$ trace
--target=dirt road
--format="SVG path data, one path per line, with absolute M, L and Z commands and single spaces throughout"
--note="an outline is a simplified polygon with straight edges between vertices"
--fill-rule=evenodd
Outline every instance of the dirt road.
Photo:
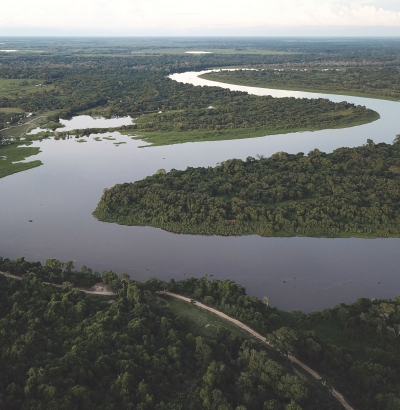
M 273 349 L 273 345 L 267 341 L 265 337 L 255 331 L 243 323 L 215 309 L 194 300 L 194 305 L 203 309 L 207 310 L 224 319 L 232 323 L 251 334 L 254 337 L 264 343 Z M 289 354 L 288 359 L 299 366 L 313 377 L 318 380 L 322 378 L 320 375 L 302 362 L 293 356 Z M 340 393 L 335 389 L 331 389 L 331 392 L 336 399 L 336 400 L 340 402 L 346 410 L 355 410 L 348 403 L 341 393 Z M 76 288 L 85 293 L 97 295 L 111 296 L 116 293 L 104 290 L 94 291 Z M 186 297 L 169 292 L 159 291 L 158 294 L 165 295 L 180 299 L 188 303 L 192 303 L 192 300 Z M 0 271 L 0 273 L 7 277 L 18 280 L 21 280 L 22 278 L 9 273 Z M 61 287 L 63 285 L 59 285 L 45 282 L 44 283 L 57 287 Z
M 108 291 L 103 287 L 100 287 L 105 290 L 88 290 L 79 288 L 75 288 L 87 294 L 98 295 L 108 296 L 112 296 L 116 295 L 114 292 Z M 0 274 L 2 274 L 7 277 L 14 279 L 21 280 L 22 278 L 18 276 L 13 275 L 7 272 L 4 272 L 0 271 Z M 53 283 L 43 282 L 43 283 L 54 286 L 59 288 L 63 286 L 62 285 L 54 284 Z
M 194 303 L 194 305 L 209 311 L 226 320 L 232 323 L 251 334 L 252 336 L 273 348 L 273 345 L 267 341 L 265 337 L 255 331 L 243 323 L 215 309 L 196 301 L 192 302 L 192 300 L 186 297 L 180 295 L 165 291 L 165 292 L 159 290 L 158 294 L 162 294 L 177 298 L 189 303 Z M 318 380 L 322 378 L 320 375 L 302 362 L 293 356 L 289 354 L 288 358 L 291 362 L 296 364 L 299 366 L 313 377 Z M 332 394 L 336 399 L 347 410 L 355 410 L 349 404 L 343 396 L 343 395 L 336 390 L 332 388 L 331 391 Z
M 34 117 L 33 119 L 22 124 L 10 126 L 6 128 L 1 129 L 0 132 L 14 128 L 20 127 L 25 125 L 30 124 L 34 122 L 40 118 L 43 118 L 47 116 L 45 115 L 40 115 L 42 116 Z

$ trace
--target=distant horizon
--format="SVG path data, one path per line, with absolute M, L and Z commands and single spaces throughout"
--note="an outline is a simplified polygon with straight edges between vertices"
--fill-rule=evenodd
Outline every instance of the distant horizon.
M 223 38 L 271 38 L 281 38 L 300 39 L 304 38 L 325 39 L 334 39 L 338 38 L 343 39 L 356 39 L 361 38 L 369 39 L 400 38 L 400 32 L 397 34 L 383 34 L 379 35 L 375 34 L 335 34 L 305 34 L 301 35 L 291 34 L 277 34 L 273 35 L 267 34 L 250 34 L 246 35 L 224 34 L 216 34 L 212 35 L 202 34 L 160 34 L 156 35 L 142 34 L 75 34 L 0 34 L 0 39 L 3 38 L 101 38 L 105 39 L 110 38 L 124 38 L 128 39 L 133 38 L 164 38 L 216 38 L 216 39 Z

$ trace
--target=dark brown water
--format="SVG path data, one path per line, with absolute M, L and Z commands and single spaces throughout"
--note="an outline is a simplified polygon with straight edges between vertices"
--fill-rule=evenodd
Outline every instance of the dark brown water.
M 113 133 L 117 140 L 97 142 L 91 136 L 88 143 L 78 143 L 74 140 L 58 141 L 48 140 L 38 143 L 43 152 L 33 159 L 42 159 L 44 166 L 0 179 L 0 256 L 12 258 L 25 256 L 27 260 L 44 260 L 51 258 L 76 261 L 77 268 L 84 264 L 97 270 L 109 269 L 130 274 L 133 279 L 145 280 L 152 276 L 177 279 L 208 274 L 220 279 L 230 278 L 245 286 L 250 294 L 260 297 L 268 296 L 271 304 L 287 310 L 298 309 L 308 311 L 353 301 L 360 297 L 391 298 L 400 293 L 399 268 L 400 264 L 399 239 L 341 239 L 230 237 L 178 235 L 147 227 L 129 227 L 99 222 L 91 215 L 101 196 L 103 188 L 144 178 L 160 169 L 184 169 L 188 166 L 213 166 L 217 163 L 230 158 L 244 158 L 258 154 L 269 155 L 277 151 L 307 152 L 315 147 L 328 152 L 340 146 L 355 146 L 365 143 L 368 138 L 378 141 L 391 142 L 400 131 L 398 116 L 399 104 L 394 102 L 338 96 L 328 96 L 335 101 L 346 100 L 372 108 L 381 113 L 381 119 L 371 124 L 347 129 L 297 133 L 242 140 L 186 144 L 162 147 L 137 148 L 144 143 Z M 75 118 L 67 125 L 73 128 L 83 128 L 82 118 Z M 250 87 L 231 87 L 237 88 L 266 93 L 265 89 L 254 89 Z M 178 80 L 188 80 L 191 74 L 185 73 Z M 116 141 L 124 141 L 128 144 L 114 146 Z M 295 93 L 302 98 L 309 93 Z M 287 96 L 294 93 L 279 91 Z

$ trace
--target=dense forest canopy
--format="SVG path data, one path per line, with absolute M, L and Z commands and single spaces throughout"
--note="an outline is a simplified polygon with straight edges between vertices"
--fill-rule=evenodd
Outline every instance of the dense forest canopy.
M 48 110 L 58 110 L 61 115 L 74 114 L 90 109 L 97 109 L 99 113 L 109 116 L 145 113 L 163 108 L 180 109 L 170 102 L 174 95 L 182 97 L 181 86 L 168 84 L 165 78 L 168 73 L 225 66 L 274 66 L 319 64 L 339 62 L 349 65 L 356 63 L 363 66 L 388 65 L 394 66 L 399 63 L 400 40 L 356 40 L 352 39 L 332 40 L 315 39 L 311 42 L 292 39 L 173 39 L 67 39 L 5 39 L 7 47 L 18 49 L 17 53 L 0 53 L 0 79 L 3 83 L 0 95 L 0 107 L 21 108 L 27 112 L 40 112 Z M 215 50 L 212 54 L 198 55 L 184 54 L 193 47 Z M 12 88 L 3 87 L 7 80 L 13 84 Z M 188 107 L 192 103 L 185 95 L 184 102 Z M 186 87 L 188 95 L 193 91 L 191 87 Z M 363 76 L 369 81 L 368 72 Z
M 275 41 L 218 39 L 173 40 L 147 39 L 103 39 L 99 40 L 79 39 L 68 41 L 61 39 L 6 39 L 5 44 L 16 49 L 15 53 L 0 53 L 0 156 L 5 159 L 0 164 L 0 178 L 38 166 L 40 161 L 15 164 L 13 159 L 20 158 L 21 151 L 16 149 L 21 137 L 25 138 L 24 144 L 30 141 L 49 137 L 64 138 L 71 135 L 78 137 L 108 131 L 104 129 L 76 130 L 64 133 L 58 119 L 81 114 L 100 115 L 108 118 L 129 115 L 136 120 L 134 124 L 114 129 L 143 140 L 152 145 L 163 145 L 197 141 L 209 141 L 256 137 L 279 133 L 353 126 L 376 120 L 380 116 L 372 110 L 344 102 L 334 103 L 324 99 L 313 100 L 305 99 L 260 97 L 213 87 L 200 87 L 179 83 L 168 78 L 169 73 L 223 66 L 272 66 L 308 64 L 313 61 L 321 63 L 328 58 L 339 58 L 349 62 L 361 61 L 360 56 L 368 51 L 384 64 L 391 62 L 400 46 L 396 41 L 389 41 L 384 48 L 380 42 L 362 42 L 357 53 L 353 41 L 338 41 L 335 45 L 322 41 L 299 43 L 286 40 Z M 210 55 L 189 55 L 184 52 L 194 46 L 212 50 Z M 39 126 L 47 126 L 46 130 L 35 136 L 26 133 Z M 24 149 L 27 154 L 36 151 Z
M 364 298 L 351 305 L 344 304 L 308 314 L 299 311 L 283 312 L 248 294 L 243 287 L 228 279 L 210 281 L 207 276 L 165 283 L 153 278 L 145 284 L 109 270 L 100 274 L 84 266 L 77 271 L 72 261 L 47 260 L 45 264 L 20 258 L 14 261 L 0 257 L 0 271 L 20 276 L 20 281 L 0 274 L 0 409 L 70 409 L 211 410 L 339 410 L 339 405 L 322 385 L 310 380 L 291 368 L 283 355 L 291 353 L 321 373 L 326 386 L 338 388 L 356 408 L 368 410 L 396 410 L 400 408 L 400 300 L 376 300 Z M 167 78 L 170 73 L 221 67 L 255 67 L 269 70 L 254 73 L 254 82 L 265 76 L 278 87 L 301 87 L 312 78 L 316 86 L 336 91 L 369 93 L 397 99 L 400 46 L 399 39 L 179 39 L 6 39 L 7 47 L 19 50 L 14 53 L 0 53 L 0 177 L 39 165 L 41 161 L 13 164 L 39 150 L 28 147 L 15 149 L 20 142 L 9 138 L 22 135 L 42 122 L 55 131 L 60 117 L 85 113 L 109 117 L 127 115 L 138 117 L 137 124 L 126 127 L 126 132 L 149 133 L 189 133 L 201 130 L 218 136 L 243 130 L 249 136 L 264 129 L 289 130 L 353 125 L 378 118 L 375 112 L 343 102 L 336 105 L 328 101 L 262 98 L 215 88 L 201 88 L 174 82 Z M 371 141 L 358 148 L 340 148 L 329 154 L 315 150 L 294 155 L 281 152 L 267 158 L 230 159 L 214 167 L 166 171 L 162 169 L 140 182 L 119 184 L 105 192 L 94 213 L 99 220 L 130 225 L 149 225 L 176 232 L 199 234 L 281 236 L 285 235 L 387 237 L 400 235 L 399 199 L 400 142 L 375 144 Z M 278 352 L 239 336 L 227 327 L 217 327 L 212 337 L 191 322 L 184 308 L 178 314 L 171 307 L 172 303 L 154 292 L 165 289 L 200 301 L 247 324 L 268 338 Z M 115 296 L 89 296 L 76 288 L 88 288 L 100 282 L 115 292 Z M 206 55 L 189 55 L 184 52 L 199 47 L 212 52 Z M 234 75 L 251 76 L 243 71 Z
M 47 408 L 110 409 L 115 407 L 147 409 L 292 410 L 341 408 L 320 384 L 292 374 L 284 355 L 289 351 L 323 375 L 324 384 L 337 388 L 357 408 L 368 410 L 397 410 L 400 405 L 400 382 L 397 370 L 399 366 L 400 297 L 393 300 L 360 299 L 351 305 L 341 304 L 333 308 L 307 314 L 299 311 L 285 312 L 269 306 L 267 297 L 263 301 L 248 295 L 243 287 L 230 280 L 209 280 L 207 276 L 165 283 L 154 278 L 144 283 L 131 280 L 128 275 L 105 271 L 100 275 L 85 266 L 78 272 L 71 261 L 64 263 L 54 259 L 47 260 L 45 264 L 28 262 L 22 257 L 14 261 L 0 257 L 0 270 L 22 276 L 22 280 L 8 279 L 0 274 L 0 406 L 9 409 Z M 239 339 L 228 328 L 218 327 L 211 339 L 199 329 L 195 333 L 183 309 L 178 315 L 168 307 L 167 296 L 156 297 L 154 291 L 165 289 L 198 300 L 247 324 L 265 336 L 281 353 L 263 347 L 250 340 Z M 101 280 L 118 294 L 111 297 L 89 297 L 73 287 L 72 279 L 79 286 L 89 286 Z M 59 289 L 45 282 L 64 284 Z
M 214 130 L 219 123 L 220 129 L 233 128 L 263 127 L 267 129 L 286 129 L 306 127 L 319 128 L 341 126 L 372 121 L 377 118 L 377 114 L 362 107 L 355 107 L 351 104 L 337 104 L 324 100 L 294 99 L 250 96 L 242 92 L 233 92 L 215 87 L 201 87 L 178 83 L 166 77 L 162 72 L 143 70 L 133 70 L 127 67 L 117 70 L 101 70 L 97 71 L 92 68 L 80 68 L 67 73 L 46 73 L 46 80 L 30 79 L 27 84 L 38 83 L 41 90 L 28 91 L 0 97 L 0 107 L 18 107 L 27 112 L 40 112 L 48 110 L 58 110 L 60 116 L 66 116 L 89 110 L 94 114 L 101 114 L 107 117 L 129 115 L 135 117 L 144 114 L 163 112 L 161 116 L 143 115 L 138 119 L 136 129 L 146 131 L 175 131 L 204 129 Z M 16 123 L 19 119 L 15 116 L 3 114 L 3 125 L 12 117 Z M 206 110 L 210 106 L 216 106 L 214 111 Z M 287 118 L 290 111 L 292 118 Z
M 341 94 L 351 94 L 377 97 L 395 100 L 397 102 L 400 98 L 400 66 L 345 67 L 337 66 L 341 68 L 290 68 L 288 67 L 277 69 L 247 70 L 227 71 L 226 70 L 204 74 L 201 77 L 215 81 L 250 86 L 285 89 L 306 90 L 320 92 L 327 92 Z
M 153 279 L 145 284 L 129 280 L 127 275 L 117 275 L 111 271 L 105 271 L 100 278 L 119 292 L 112 299 L 88 296 L 67 284 L 61 288 L 43 283 L 39 277 L 51 277 L 50 273 L 67 277 L 71 275 L 71 263 L 64 269 L 59 261 L 49 260 L 44 267 L 39 263 L 30 263 L 21 258 L 16 261 L 0 259 L 0 269 L 10 268 L 17 272 L 24 271 L 23 280 L 12 280 L 0 275 L 0 407 L 10 409 L 113 409 L 117 408 L 146 410 L 211 409 L 227 410 L 264 409 L 278 410 L 325 409 L 339 410 L 339 406 L 324 387 L 292 372 L 276 352 L 266 349 L 254 342 L 239 339 L 220 326 L 212 339 L 200 334 L 193 334 L 184 318 L 175 316 L 167 306 L 160 307 L 153 292 L 161 283 Z M 83 276 L 90 278 L 87 268 Z
M 350 400 L 355 409 L 376 410 L 397 410 L 400 406 L 400 381 L 398 371 L 400 364 L 400 295 L 393 300 L 378 300 L 362 298 L 349 305 L 342 303 L 333 308 L 307 314 L 300 311 L 286 312 L 271 308 L 256 298 L 247 295 L 244 288 L 228 279 L 224 281 L 216 280 L 210 281 L 206 276 L 202 278 L 192 278 L 177 282 L 171 280 L 168 286 L 169 290 L 194 298 L 246 323 L 266 336 L 268 340 L 282 351 L 289 350 L 323 375 L 328 385 L 333 385 Z
M 283 236 L 372 237 L 400 236 L 400 177 L 400 142 L 398 138 L 392 145 L 383 143 L 375 144 L 370 140 L 363 146 L 355 148 L 340 148 L 329 154 L 314 149 L 308 155 L 279 152 L 268 158 L 247 158 L 246 162 L 238 159 L 228 160 L 213 168 L 188 168 L 184 171 L 172 170 L 167 173 L 162 169 L 154 175 L 133 183 L 118 184 L 110 189 L 106 189 L 94 213 L 99 220 L 129 225 L 147 225 L 161 228 L 174 232 L 196 234 Z

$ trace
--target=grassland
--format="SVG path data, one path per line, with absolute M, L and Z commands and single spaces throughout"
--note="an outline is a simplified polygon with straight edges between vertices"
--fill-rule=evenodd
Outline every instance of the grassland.
M 0 107 L 0 113 L 22 113 L 25 111 L 20 108 L 16 107 Z
M 23 124 L 11 126 L 7 128 L 0 130 L 0 137 L 7 138 L 13 137 L 18 138 L 24 136 L 33 129 L 38 127 L 44 124 L 46 124 L 48 116 L 53 114 L 57 111 L 47 111 L 42 114 L 32 118 Z M 16 112 L 14 108 L 12 112 Z
M 0 97 L 7 97 L 11 95 L 42 92 L 45 90 L 48 91 L 55 87 L 52 85 L 43 85 L 42 82 L 44 80 L 34 79 L 27 80 L 15 79 L 10 79 L 0 78 Z
M 199 308 L 194 305 L 191 305 L 186 302 L 167 296 L 162 296 L 159 300 L 159 306 L 169 309 L 173 314 L 184 319 L 191 332 L 212 338 L 216 335 L 219 326 L 227 328 L 231 333 L 240 338 L 245 339 L 249 339 L 250 337 L 248 333 L 235 326 L 223 319 L 205 310 Z
M 239 128 L 211 131 L 203 131 L 199 130 L 193 131 L 184 131 L 180 132 L 176 131 L 157 131 L 153 132 L 143 131 L 137 132 L 129 130 L 126 131 L 122 130 L 120 132 L 125 135 L 129 135 L 136 139 L 141 140 L 153 146 L 157 146 L 177 144 L 192 142 L 211 141 L 230 140 L 261 137 L 271 135 L 308 131 L 315 131 L 328 128 L 333 129 L 345 128 L 365 124 L 365 120 L 354 119 L 344 123 L 339 123 L 330 127 L 323 126 L 319 127 L 312 127 L 281 129 L 270 129 L 254 127 L 244 128 Z M 328 120 L 330 115 L 335 115 L 344 114 L 351 117 L 351 112 L 339 112 L 334 113 L 327 113 L 324 117 Z M 377 113 L 369 122 L 379 119 L 379 115 Z
M 14 163 L 14 162 L 23 160 L 28 157 L 38 154 L 41 150 L 37 147 L 18 146 L 17 144 L 10 144 L 12 145 L 0 146 L 0 178 L 6 177 L 6 176 L 40 166 L 43 163 L 39 160 L 29 162 L 19 163 Z M 7 159 L 1 159 L 5 157 Z

